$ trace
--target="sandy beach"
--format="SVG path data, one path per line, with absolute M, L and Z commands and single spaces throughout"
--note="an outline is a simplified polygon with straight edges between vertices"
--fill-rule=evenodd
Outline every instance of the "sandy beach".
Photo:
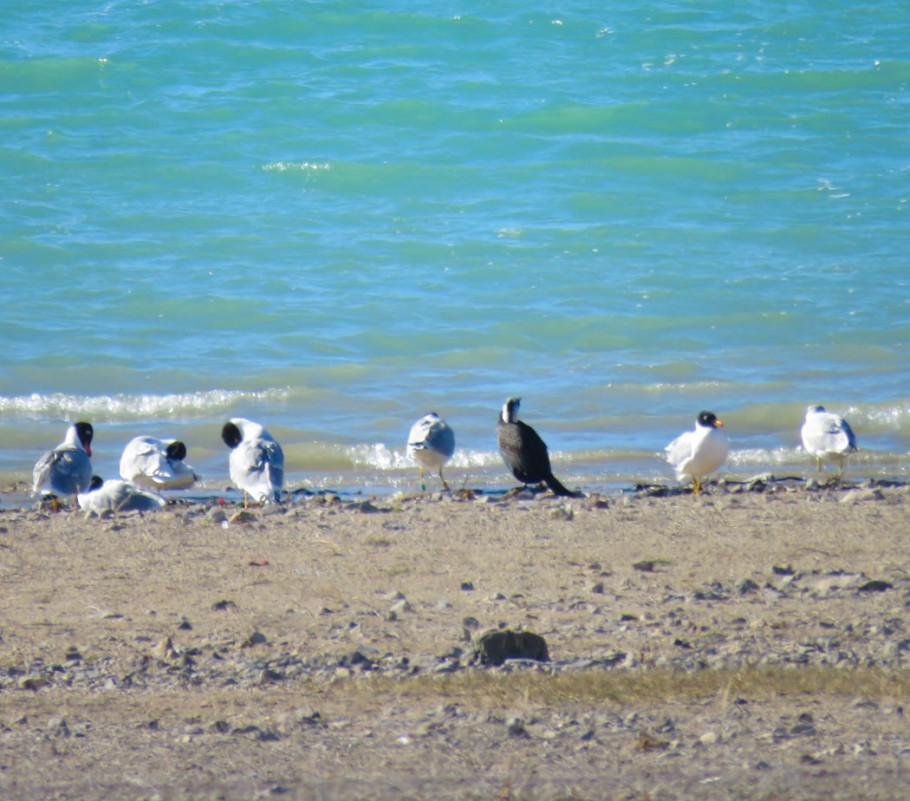
M 230 505 L 172 504 L 159 513 L 86 519 L 79 513 L 0 509 L 0 796 L 4 799 L 388 799 L 651 799 L 894 798 L 905 794 L 910 776 L 910 725 L 907 720 L 910 581 L 906 543 L 910 487 L 871 483 L 842 485 L 762 482 L 714 486 L 703 497 L 663 489 L 566 500 L 548 494 L 398 496 L 353 502 L 326 495 L 248 511 Z M 487 665 L 480 635 L 490 630 L 533 633 L 544 639 L 548 660 L 523 658 Z

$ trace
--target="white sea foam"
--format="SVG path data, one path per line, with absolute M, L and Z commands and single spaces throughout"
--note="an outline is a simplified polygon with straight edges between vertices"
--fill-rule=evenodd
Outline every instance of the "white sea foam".
M 731 450 L 726 463 L 731 466 L 754 467 L 791 465 L 805 460 L 805 454 L 800 448 L 750 448 Z
M 121 394 L 92 396 L 61 393 L 33 393 L 29 395 L 8 397 L 0 395 L 0 413 L 9 413 L 35 417 L 59 417 L 67 419 L 77 416 L 112 419 L 135 419 L 172 415 L 189 415 L 207 413 L 228 407 L 239 402 L 281 400 L 287 396 L 288 389 L 272 389 L 256 392 L 217 389 L 202 392 L 182 393 L 172 393 L 160 395 L 142 394 Z
M 328 163 L 295 162 L 281 161 L 267 163 L 262 167 L 263 171 L 270 172 L 274 171 L 281 172 L 295 171 L 300 172 L 313 172 L 330 170 L 331 165 Z
M 347 447 L 347 455 L 356 467 L 367 467 L 384 471 L 415 469 L 416 465 L 407 455 L 404 448 L 391 449 L 381 442 L 367 445 L 356 445 Z M 473 450 L 457 450 L 446 467 L 455 469 L 484 468 L 501 464 L 501 458 L 498 452 Z
M 905 403 L 895 405 L 874 406 L 862 405 L 849 407 L 842 413 L 856 430 L 858 423 L 869 422 L 872 426 L 888 430 L 900 430 L 910 425 L 910 410 Z

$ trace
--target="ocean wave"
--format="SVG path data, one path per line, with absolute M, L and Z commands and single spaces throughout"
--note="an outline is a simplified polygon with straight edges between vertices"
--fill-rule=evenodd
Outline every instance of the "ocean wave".
M 799 448 L 790 448 L 781 447 L 777 448 L 750 448 L 731 450 L 728 456 L 727 463 L 731 467 L 744 466 L 753 467 L 791 465 L 799 463 L 808 459 L 806 453 Z
M 405 449 L 392 449 L 381 443 L 348 446 L 345 450 L 354 467 L 376 469 L 382 471 L 390 471 L 410 469 L 416 469 L 416 463 L 408 457 Z M 472 469 L 483 468 L 501 464 L 501 458 L 498 452 L 473 450 L 457 450 L 445 467 L 455 469 Z
M 910 430 L 910 410 L 907 403 L 876 405 L 869 404 L 851 405 L 842 413 L 856 430 L 858 423 L 868 423 L 869 427 L 889 431 L 904 432 Z
M 202 392 L 182 393 L 170 393 L 161 395 L 145 394 L 121 394 L 90 396 L 61 393 L 33 393 L 29 395 L 7 397 L 0 395 L 0 414 L 10 414 L 70 419 L 79 416 L 110 419 L 135 419 L 206 413 L 226 408 L 236 403 L 253 401 L 257 402 L 281 400 L 287 397 L 288 389 L 272 389 L 255 392 L 217 389 Z
M 278 161 L 268 163 L 262 166 L 262 171 L 271 172 L 275 171 L 280 172 L 310 172 L 325 171 L 331 169 L 330 163 L 295 162 L 285 161 Z

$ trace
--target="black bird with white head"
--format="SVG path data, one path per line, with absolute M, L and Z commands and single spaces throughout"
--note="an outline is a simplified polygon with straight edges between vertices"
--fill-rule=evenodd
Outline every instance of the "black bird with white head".
M 572 492 L 559 482 L 552 473 L 547 446 L 534 429 L 517 418 L 521 398 L 509 397 L 504 404 L 497 422 L 497 438 L 500 451 L 505 463 L 517 480 L 527 485 L 545 483 L 555 495 L 571 497 L 580 497 L 579 493 Z

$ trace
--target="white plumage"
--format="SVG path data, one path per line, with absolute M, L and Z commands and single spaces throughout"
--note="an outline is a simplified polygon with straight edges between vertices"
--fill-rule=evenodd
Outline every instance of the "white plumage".
M 231 449 L 229 460 L 230 476 L 233 483 L 247 496 L 258 502 L 280 501 L 284 474 L 284 458 L 282 449 L 266 429 L 259 424 L 243 418 L 234 418 L 224 425 L 221 438 Z
M 91 487 L 88 491 L 77 494 L 79 506 L 89 514 L 101 515 L 105 512 L 150 511 L 161 509 L 166 505 L 165 499 L 155 494 L 146 491 L 132 482 L 117 480 L 102 481 L 99 477 L 93 477 Z
M 33 470 L 33 494 L 50 495 L 55 497 L 59 495 L 74 495 L 88 489 L 92 482 L 91 447 L 93 429 L 90 423 L 78 422 L 68 428 L 63 442 L 43 455 L 36 463 Z
M 122 479 L 152 490 L 170 489 L 182 489 L 192 486 L 197 478 L 192 467 L 182 462 L 186 455 L 186 446 L 182 442 L 175 440 L 161 440 L 146 436 L 140 436 L 132 439 L 125 448 L 120 461 L 120 475 Z
M 407 454 L 418 466 L 420 480 L 423 482 L 423 469 L 437 470 L 443 487 L 449 489 L 448 485 L 443 476 L 443 467 L 451 458 L 455 450 L 455 437 L 452 428 L 435 413 L 431 412 L 417 421 L 410 429 L 407 446 Z
M 807 408 L 804 424 L 801 428 L 801 438 L 804 449 L 816 459 L 817 468 L 821 471 L 823 461 L 835 463 L 839 466 L 839 473 L 843 473 L 848 456 L 857 450 L 856 438 L 849 424 L 839 415 L 829 412 L 821 405 L 812 405 Z
M 676 472 L 677 480 L 691 479 L 695 494 L 700 493 L 703 480 L 723 464 L 729 452 L 729 446 L 723 429 L 723 424 L 713 412 L 703 411 L 697 417 L 694 430 L 685 432 L 670 443 L 666 448 L 666 458 Z

